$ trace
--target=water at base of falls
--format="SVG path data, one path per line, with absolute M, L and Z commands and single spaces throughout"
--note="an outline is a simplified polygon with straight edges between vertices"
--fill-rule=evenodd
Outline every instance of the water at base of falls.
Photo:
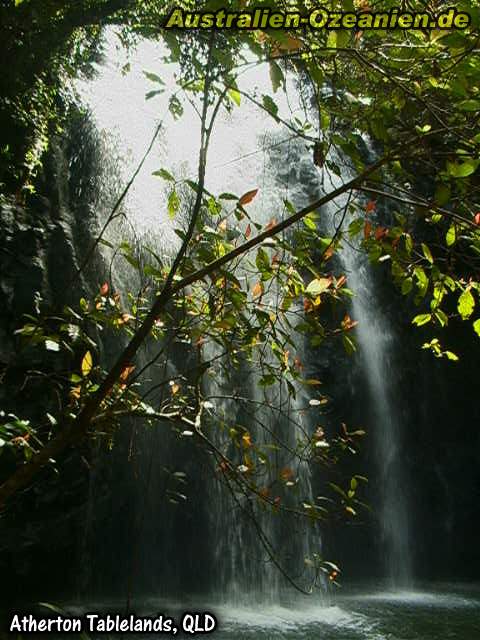
M 246 606 L 236 603 L 221 605 L 212 600 L 202 601 L 197 598 L 180 602 L 151 598 L 139 600 L 135 609 L 137 615 L 157 615 L 163 613 L 174 618 L 178 625 L 185 611 L 208 611 L 217 618 L 217 627 L 212 636 L 217 640 L 259 640 L 292 640 L 299 638 L 310 640 L 473 640 L 480 635 L 480 585 L 427 584 L 419 586 L 418 590 L 393 592 L 378 584 L 361 584 L 349 589 L 342 589 L 324 605 L 308 599 L 297 600 L 286 597 L 284 603 L 266 605 L 261 603 Z M 87 611 L 111 612 L 120 610 L 112 603 L 80 607 L 68 606 L 68 611 L 76 616 Z M 136 639 L 146 640 L 153 637 L 135 633 Z M 97 640 L 93 634 L 90 640 Z

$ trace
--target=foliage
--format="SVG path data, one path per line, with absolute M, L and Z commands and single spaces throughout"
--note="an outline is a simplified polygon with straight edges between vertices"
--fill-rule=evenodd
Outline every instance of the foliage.
M 319 521 L 336 508 L 296 497 L 284 500 L 288 488 L 296 486 L 303 462 L 333 466 L 342 452 L 352 450 L 362 431 L 326 435 L 322 426 L 293 442 L 293 464 L 275 466 L 269 453 L 280 446 L 266 435 L 228 418 L 217 408 L 226 398 L 213 397 L 208 381 L 212 376 L 234 385 L 248 363 L 263 391 L 262 403 L 276 407 L 269 390 L 286 386 L 290 397 L 307 404 L 301 410 L 319 411 L 327 399 L 316 391 L 319 381 L 305 377 L 298 347 L 304 334 L 315 348 L 328 339 L 342 339 L 348 352 L 356 349 L 352 334 L 355 324 L 343 308 L 350 295 L 346 278 L 334 265 L 333 257 L 343 244 L 358 235 L 371 261 L 390 271 L 395 284 L 420 307 L 412 324 L 431 327 L 437 332 L 425 346 L 436 356 L 455 360 L 458 356 L 441 345 L 441 330 L 453 320 L 469 321 L 480 336 L 480 319 L 474 314 L 479 292 L 480 206 L 478 201 L 479 131 L 478 2 L 457 4 L 472 15 L 472 25 L 464 31 L 366 31 L 329 33 L 324 31 L 162 32 L 156 20 L 169 9 L 158 3 L 90 2 L 77 11 L 68 3 L 44 2 L 43 25 L 55 15 L 47 59 L 57 73 L 37 72 L 36 92 L 44 81 L 50 92 L 57 92 L 62 57 L 71 52 L 75 38 L 97 42 L 98 26 L 113 20 L 126 25 L 121 37 L 162 37 L 169 51 L 164 61 L 178 64 L 177 84 L 169 99 L 171 117 L 181 120 L 187 100 L 195 106 L 201 123 L 198 178 L 183 182 L 167 166 L 155 172 L 168 188 L 166 214 L 175 224 L 180 243 L 173 261 L 155 254 L 149 263 L 139 258 L 127 242 L 115 248 L 148 284 L 125 299 L 106 281 L 94 300 L 81 300 L 78 309 L 65 309 L 62 315 L 31 317 L 18 333 L 30 344 L 57 354 L 62 359 L 60 404 L 35 431 L 35 441 L 26 439 L 32 427 L 11 416 L 1 428 L 3 446 L 16 451 L 15 438 L 22 437 L 34 454 L 0 488 L 0 501 L 27 485 L 44 465 L 89 433 L 105 434 L 110 443 L 123 415 L 172 424 L 180 439 L 197 438 L 214 457 L 217 476 L 250 508 L 259 504 L 273 512 L 284 510 Z M 245 194 L 211 193 L 204 181 L 210 139 L 219 111 L 241 109 L 246 100 L 311 146 L 312 162 L 337 188 L 298 212 L 289 200 L 263 226 L 248 211 L 258 192 L 254 183 Z M 314 108 L 306 107 L 303 116 L 282 117 L 276 100 L 290 74 L 296 76 L 312 98 Z M 104 370 L 93 335 L 98 330 L 121 333 L 130 341 L 110 370 Z M 322 206 L 343 193 L 347 198 L 342 222 L 332 237 L 322 237 L 317 225 Z M 244 67 L 269 65 L 272 88 L 265 96 L 240 89 L 238 79 Z M 358 476 L 344 486 L 330 484 L 343 514 L 356 517 Z M 173 377 L 168 367 L 174 345 L 188 345 L 188 355 L 179 374 Z M 165 91 L 161 67 L 146 72 L 153 85 L 148 100 Z M 162 365 L 166 375 L 145 391 L 141 376 Z M 139 365 L 138 350 L 146 343 L 156 343 L 156 354 L 147 365 Z M 353 2 L 330 1 L 333 9 L 353 10 Z M 375 10 L 397 8 L 397 3 L 386 0 L 376 3 Z M 7 11 L 33 11 L 34 3 L 26 2 Z M 220 423 L 227 437 L 217 440 L 212 425 Z M 362 153 L 362 140 L 370 140 L 375 154 Z M 283 5 L 269 2 L 242 3 L 242 7 Z M 331 310 L 341 308 L 340 320 L 333 327 Z M 309 3 L 288 3 L 288 8 L 308 9 Z M 218 2 L 204 2 L 201 8 L 215 10 Z M 42 101 L 42 111 L 50 110 L 51 98 Z M 423 9 L 423 3 L 410 2 L 411 9 Z M 354 7 L 369 11 L 364 1 Z M 76 73 L 81 66 L 76 60 L 71 72 Z M 32 84 L 32 73 L 22 79 Z M 34 113 L 35 122 L 46 115 Z

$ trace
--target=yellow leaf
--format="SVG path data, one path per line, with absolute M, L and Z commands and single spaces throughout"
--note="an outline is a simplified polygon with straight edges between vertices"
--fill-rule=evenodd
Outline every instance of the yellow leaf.
M 92 355 L 90 351 L 87 351 L 84 356 L 81 365 L 81 371 L 83 376 L 85 377 L 89 375 L 93 367 L 93 360 Z
M 251 437 L 252 436 L 248 433 L 245 433 L 242 437 L 242 441 L 245 448 L 248 448 L 252 446 Z

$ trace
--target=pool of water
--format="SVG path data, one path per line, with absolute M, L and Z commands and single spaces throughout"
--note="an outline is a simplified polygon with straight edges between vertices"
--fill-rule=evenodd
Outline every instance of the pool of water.
M 445 585 L 427 590 L 398 591 L 376 590 L 366 592 L 361 589 L 333 595 L 326 604 L 305 603 L 294 606 L 271 606 L 245 609 L 226 606 L 216 608 L 220 627 L 216 634 L 218 640 L 239 638 L 286 639 L 295 638 L 337 640 L 445 640 L 449 639 L 474 640 L 480 637 L 480 588 Z
M 140 615 L 155 615 L 162 613 L 171 616 L 178 622 L 185 611 L 209 611 L 217 617 L 218 626 L 211 636 L 216 640 L 258 640 L 303 638 L 307 640 L 480 640 L 480 585 L 437 584 L 420 586 L 411 590 L 398 591 L 364 586 L 340 589 L 334 594 L 310 600 L 284 597 L 282 603 L 216 603 L 212 601 L 201 602 L 197 599 L 186 600 L 182 603 L 154 598 L 143 599 L 134 609 Z M 119 611 L 118 603 L 100 607 L 104 612 Z M 151 635 L 136 634 L 135 638 L 173 637 L 169 635 Z M 126 637 L 111 634 L 110 638 Z M 106 636 L 98 635 L 105 640 Z
M 445 640 L 449 639 L 470 640 L 480 639 L 480 589 L 446 587 L 442 590 L 426 591 L 421 590 L 397 592 L 381 591 L 366 593 L 339 594 L 331 600 L 330 604 L 322 605 L 307 604 L 293 608 L 276 606 L 247 610 L 227 606 L 218 608 L 219 630 L 216 636 L 218 640 L 238 638 L 288 639 L 295 638 L 337 640 Z

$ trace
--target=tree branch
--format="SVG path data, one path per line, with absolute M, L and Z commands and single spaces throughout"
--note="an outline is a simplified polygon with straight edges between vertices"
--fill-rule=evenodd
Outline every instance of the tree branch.
M 359 188 L 366 179 L 398 156 L 398 152 L 406 148 L 410 150 L 418 136 L 403 143 L 368 167 L 364 171 L 342 185 L 307 206 L 221 257 L 175 283 L 172 283 L 173 277 L 167 279 L 167 283 L 158 296 L 146 318 L 107 375 L 97 391 L 87 402 L 77 417 L 47 445 L 27 463 L 17 469 L 0 487 L 0 505 L 4 504 L 14 494 L 28 485 L 44 466 L 63 452 L 68 446 L 76 444 L 88 435 L 93 419 L 102 403 L 109 394 L 121 375 L 126 365 L 132 362 L 138 350 L 148 336 L 157 318 L 175 294 L 229 263 L 235 258 L 246 253 L 263 242 L 295 224 L 309 214 L 350 190 Z M 437 135 L 441 130 L 431 130 L 427 135 Z M 200 162 L 206 159 L 201 150 Z M 173 266 L 179 264 L 178 255 Z M 200 178 L 203 173 L 200 167 Z

